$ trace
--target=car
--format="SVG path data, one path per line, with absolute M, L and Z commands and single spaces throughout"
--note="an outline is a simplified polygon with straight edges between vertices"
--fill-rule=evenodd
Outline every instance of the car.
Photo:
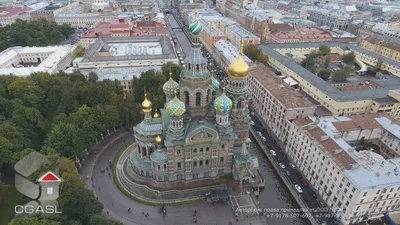
M 255 122 L 253 121 L 251 121 L 251 125 L 254 126 L 255 124 Z
M 264 141 L 268 140 L 263 136 L 261 136 L 261 139 Z
M 303 192 L 301 187 L 300 186 L 296 184 L 295 186 L 294 184 L 295 189 L 300 193 L 302 193 Z
M 285 169 L 285 165 L 283 163 L 279 163 L 279 166 L 283 169 Z
M 285 170 L 286 175 L 289 176 L 291 175 L 289 171 Z
M 274 150 L 270 150 L 271 155 L 276 156 L 276 152 Z
M 296 169 L 295 165 L 293 163 L 289 163 L 289 165 L 292 169 Z
M 257 131 L 257 133 L 261 138 L 262 134 L 260 131 Z
M 180 55 L 180 51 L 176 51 L 178 55 L 179 53 Z

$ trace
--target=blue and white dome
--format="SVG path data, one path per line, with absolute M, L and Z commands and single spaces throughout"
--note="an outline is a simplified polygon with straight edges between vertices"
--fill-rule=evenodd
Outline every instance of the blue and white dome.
M 169 102 L 167 104 L 166 110 L 168 114 L 172 117 L 178 117 L 182 116 L 185 112 L 186 111 L 185 104 L 181 101 L 175 96 L 174 99 L 173 99 Z
M 228 113 L 232 108 L 232 101 L 225 93 L 225 89 L 222 94 L 214 100 L 213 104 L 214 108 L 215 109 L 217 113 Z
M 199 35 L 203 29 L 203 28 L 200 22 L 196 19 L 194 22 L 189 25 L 189 30 L 192 34 L 197 35 Z
M 167 97 L 168 96 L 170 98 L 174 97 L 174 91 L 178 89 L 179 89 L 179 84 L 172 79 L 172 77 L 170 77 L 170 78 L 163 86 L 163 90 Z

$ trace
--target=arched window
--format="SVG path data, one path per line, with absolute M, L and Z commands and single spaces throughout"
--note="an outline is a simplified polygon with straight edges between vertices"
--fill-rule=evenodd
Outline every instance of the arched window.
M 196 70 L 197 72 L 201 69 L 200 68 L 199 64 L 196 64 Z
M 188 70 L 192 69 L 191 68 L 191 64 L 189 62 L 188 64 Z
M 141 154 L 141 150 L 139 145 L 138 147 L 138 152 L 139 156 Z
M 210 93 L 210 88 L 207 92 L 206 101 L 208 103 L 209 103 Z
M 202 93 L 198 92 L 196 94 L 196 106 L 201 106 L 201 94 Z
M 240 99 L 237 104 L 237 108 L 241 108 L 242 106 L 242 101 Z
M 185 104 L 188 105 L 190 104 L 189 94 L 188 91 L 186 91 L 184 92 L 185 98 Z

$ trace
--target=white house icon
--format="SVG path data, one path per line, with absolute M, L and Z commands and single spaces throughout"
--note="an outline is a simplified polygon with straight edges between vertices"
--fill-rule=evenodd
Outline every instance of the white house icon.
M 40 184 L 41 188 L 41 192 L 40 199 L 43 200 L 55 200 L 58 198 L 59 194 L 59 184 L 61 183 L 61 179 L 58 176 L 51 172 L 48 172 L 42 176 L 38 179 L 38 181 Z

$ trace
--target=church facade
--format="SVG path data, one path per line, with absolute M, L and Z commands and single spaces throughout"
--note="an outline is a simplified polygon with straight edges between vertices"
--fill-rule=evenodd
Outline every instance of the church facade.
M 145 116 L 143 121 L 134 127 L 135 149 L 130 156 L 129 160 L 134 171 L 139 175 L 151 178 L 159 182 L 170 182 L 189 181 L 231 175 L 240 183 L 247 181 L 251 183 L 259 182 L 258 175 L 258 161 L 256 157 L 252 157 L 247 150 L 249 143 L 248 134 L 249 136 L 250 119 L 248 107 L 250 92 L 247 82 L 247 76 L 249 67 L 244 61 L 241 55 L 229 66 L 229 81 L 227 86 L 220 90 L 218 82 L 207 69 L 207 60 L 202 56 L 199 35 L 202 30 L 202 24 L 196 19 L 189 27 L 192 37 L 192 46 L 191 51 L 184 60 L 186 66 L 180 76 L 179 84 L 171 78 L 162 86 L 166 97 L 166 103 L 160 114 L 156 111 L 152 116 L 152 104 L 146 93 L 142 105 L 142 109 Z M 214 92 L 217 96 L 214 100 Z

